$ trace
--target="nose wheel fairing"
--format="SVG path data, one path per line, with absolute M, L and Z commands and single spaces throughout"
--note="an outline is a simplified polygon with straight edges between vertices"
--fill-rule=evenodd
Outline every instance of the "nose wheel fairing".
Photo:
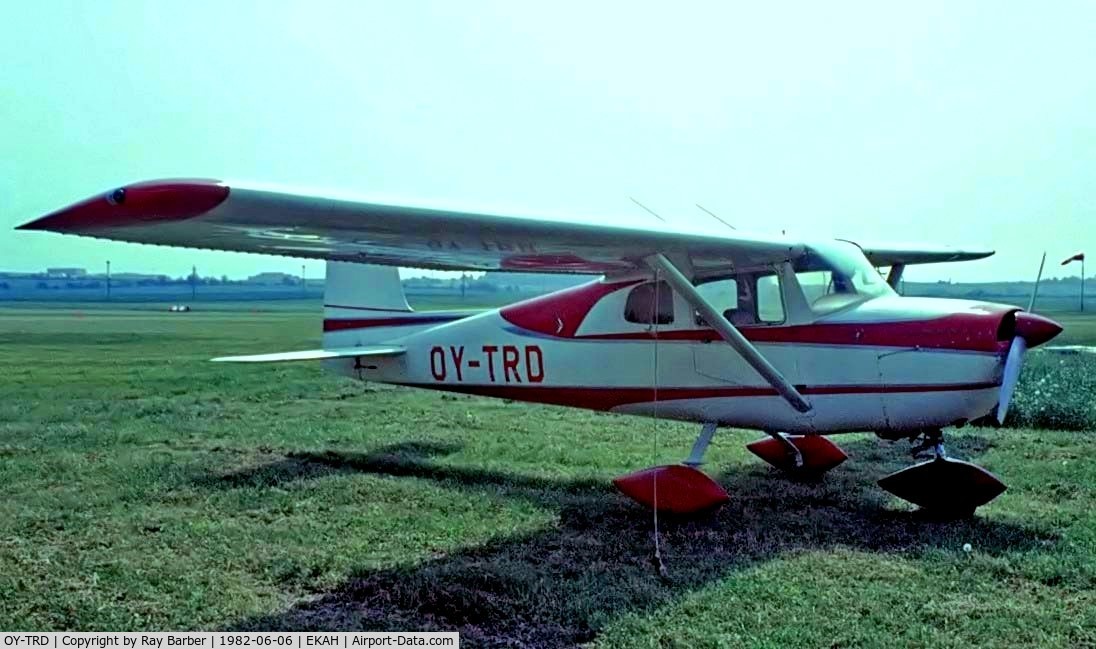
M 971 463 L 941 456 L 906 468 L 886 476 L 878 481 L 881 488 L 928 511 L 956 515 L 969 515 L 978 507 L 987 504 L 1006 490 L 1006 485 L 992 473 Z
M 878 481 L 881 488 L 898 497 L 914 504 L 929 512 L 959 516 L 972 514 L 977 507 L 987 504 L 1006 490 L 1006 485 L 992 473 L 969 462 L 947 458 L 944 448 L 942 431 L 930 430 L 924 433 L 911 451 L 915 458 L 925 451 L 932 450 L 934 457 L 886 476 Z

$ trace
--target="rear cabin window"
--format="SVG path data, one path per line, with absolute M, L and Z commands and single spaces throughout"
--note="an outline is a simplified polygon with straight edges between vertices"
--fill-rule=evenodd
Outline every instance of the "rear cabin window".
M 632 289 L 628 296 L 625 307 L 624 317 L 627 322 L 650 325 L 656 324 L 661 325 L 672 324 L 674 320 L 673 297 L 673 292 L 667 283 L 663 281 L 657 283 L 651 282 L 639 285 Z

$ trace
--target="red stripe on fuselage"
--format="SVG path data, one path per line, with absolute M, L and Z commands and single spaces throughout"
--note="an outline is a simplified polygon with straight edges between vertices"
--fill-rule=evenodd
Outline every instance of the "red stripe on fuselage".
M 576 407 L 597 410 L 606 410 L 625 405 L 656 401 L 654 388 L 510 386 L 506 385 L 478 385 L 427 383 L 403 383 L 408 386 L 522 401 Z M 851 385 L 796 386 L 804 395 L 847 395 L 948 392 L 997 389 L 1000 385 L 990 382 L 980 383 L 884 385 L 863 384 Z M 686 388 L 658 387 L 657 401 L 693 399 L 777 396 L 779 392 L 769 387 L 730 387 Z
M 324 308 L 340 309 L 373 312 L 398 313 L 413 313 L 413 311 L 409 311 L 405 309 L 394 309 L 370 307 L 329 304 L 324 303 Z
M 394 327 L 435 324 L 440 324 L 455 321 L 467 317 L 462 315 L 446 315 L 442 316 L 419 315 L 414 316 L 383 318 L 344 318 L 334 319 L 328 318 L 323 321 L 323 332 L 382 327 Z

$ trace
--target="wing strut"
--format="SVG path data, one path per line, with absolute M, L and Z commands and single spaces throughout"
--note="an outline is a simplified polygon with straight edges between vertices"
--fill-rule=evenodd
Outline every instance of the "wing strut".
M 737 328 L 712 306 L 696 289 L 683 273 L 662 253 L 657 253 L 646 258 L 645 262 L 653 269 L 660 271 L 665 277 L 666 281 L 690 303 L 735 351 L 739 353 L 790 405 L 800 412 L 808 412 L 813 408 L 798 390 L 739 332 Z
M 896 263 L 891 266 L 890 270 L 886 279 L 887 283 L 896 291 L 898 291 L 899 287 L 906 265 L 905 263 Z

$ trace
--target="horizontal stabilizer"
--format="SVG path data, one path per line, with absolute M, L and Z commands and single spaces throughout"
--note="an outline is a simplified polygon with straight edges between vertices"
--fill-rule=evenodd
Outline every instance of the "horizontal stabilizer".
M 299 351 L 252 355 L 220 357 L 212 359 L 213 362 L 259 363 L 320 360 L 343 358 L 399 356 L 405 353 L 405 348 L 398 346 L 361 346 L 344 348 L 305 350 Z

